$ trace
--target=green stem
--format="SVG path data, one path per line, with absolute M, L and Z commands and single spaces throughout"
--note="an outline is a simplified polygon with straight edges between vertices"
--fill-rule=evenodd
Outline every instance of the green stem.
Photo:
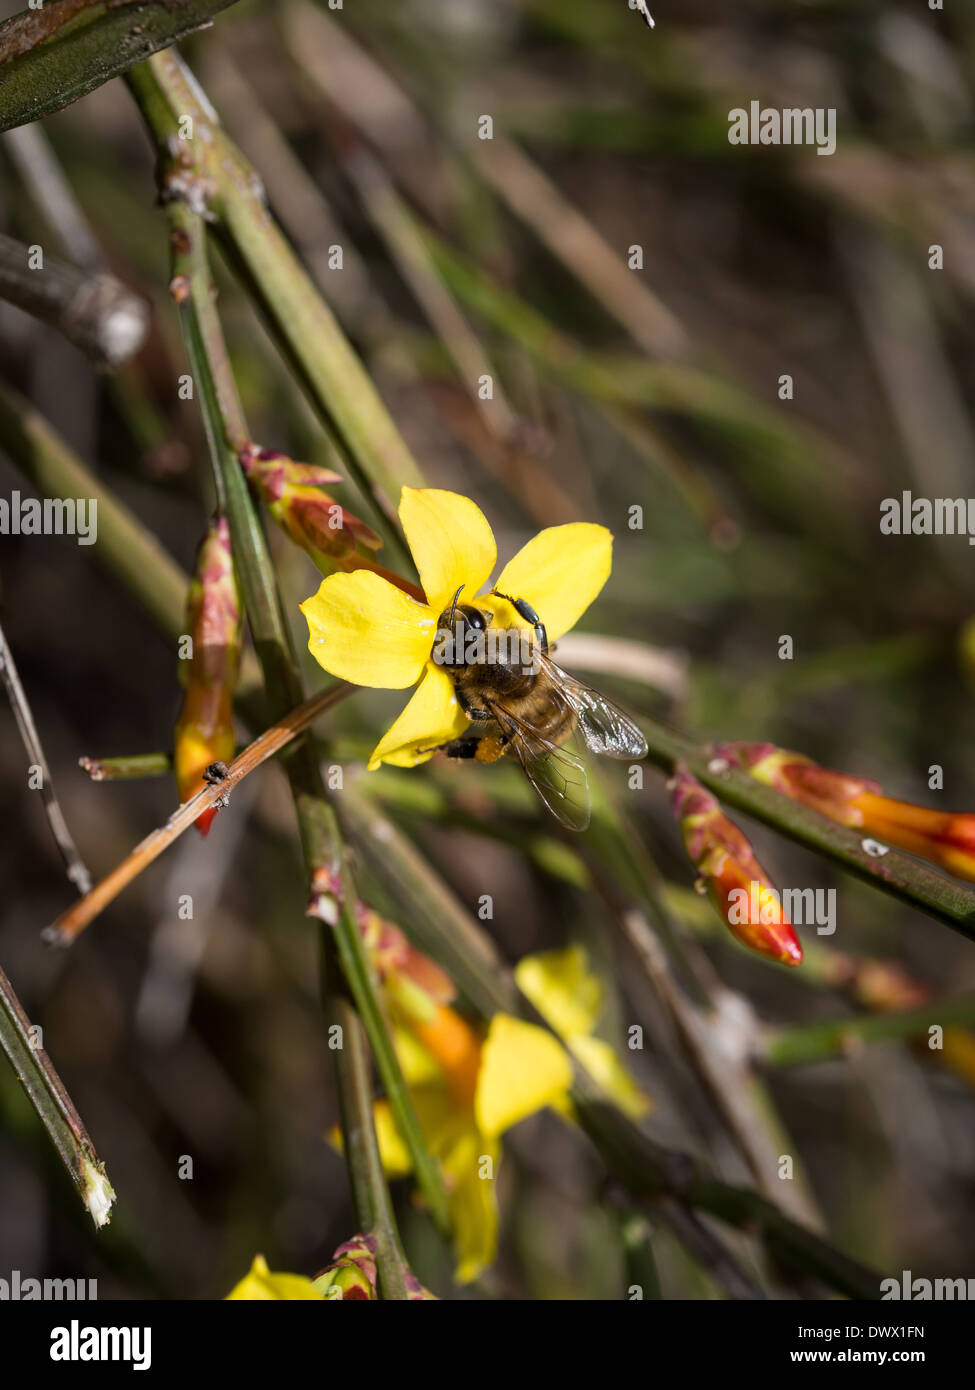
M 633 1196 L 651 1200 L 668 1195 L 760 1238 L 770 1251 L 795 1268 L 815 1276 L 831 1288 L 853 1299 L 878 1299 L 880 1294 L 880 1275 L 847 1256 L 806 1227 L 788 1217 L 776 1205 L 753 1190 L 715 1180 L 702 1162 L 690 1155 L 662 1147 L 605 1101 L 595 1084 L 581 1073 L 573 1092 L 578 1121 L 615 1175 L 621 1180 Z
M 173 769 L 173 759 L 170 753 L 153 753 L 103 758 L 81 757 L 78 765 L 88 774 L 92 781 L 134 780 L 169 775 Z
M 326 1011 L 331 1023 L 341 1029 L 344 1064 L 337 1069 L 338 1092 L 346 1163 L 357 1216 L 364 1230 L 375 1235 L 377 1272 L 383 1298 L 405 1301 L 410 1297 L 407 1282 L 409 1269 L 399 1241 L 394 1214 L 384 1176 L 372 1118 L 372 1087 L 365 1037 L 360 1019 L 351 1003 L 342 996 L 326 995 Z
M 199 394 L 214 466 L 230 524 L 235 559 L 248 618 L 264 676 L 272 717 L 279 717 L 303 699 L 301 682 L 263 533 L 238 459 L 249 438 L 214 303 L 203 219 L 182 202 L 169 203 L 174 281 L 194 378 Z M 381 1010 L 378 981 L 353 913 L 341 909 L 334 924 L 335 940 L 345 977 L 363 1021 L 392 1112 L 411 1157 L 418 1184 L 441 1231 L 448 1229 L 447 1199 L 439 1169 L 427 1147 Z M 332 886 L 341 878 L 342 891 L 331 896 L 354 905 L 358 899 L 346 866 L 338 824 L 328 804 L 313 744 L 303 736 L 282 756 L 291 782 L 305 857 L 310 902 L 320 901 L 317 879 L 321 874 Z
M 6 975 L 0 969 L 0 1044 L 49 1136 L 81 1198 L 98 1228 L 107 1223 L 115 1196 L 104 1167 L 80 1118 L 46 1052 L 31 1037 L 31 1026 Z
M 272 334 L 326 424 L 343 447 L 349 468 L 402 563 L 411 563 L 397 526 L 394 509 L 402 485 L 422 486 L 422 474 L 369 377 L 332 314 L 265 207 L 257 174 L 197 95 L 199 90 L 175 53 L 167 51 L 132 71 L 127 78 L 157 145 L 165 151 L 166 141 L 178 130 L 177 116 L 191 115 L 196 129 L 192 151 L 187 140 L 180 164 L 181 178 L 190 175 L 210 202 L 216 232 L 265 315 Z
M 957 998 L 930 1002 L 915 1009 L 875 1015 L 865 1015 L 795 1027 L 770 1030 L 762 1041 L 761 1057 L 773 1065 L 795 1065 L 823 1060 L 869 1043 L 920 1036 L 933 1026 L 946 1028 L 972 1025 L 975 1021 L 975 994 Z

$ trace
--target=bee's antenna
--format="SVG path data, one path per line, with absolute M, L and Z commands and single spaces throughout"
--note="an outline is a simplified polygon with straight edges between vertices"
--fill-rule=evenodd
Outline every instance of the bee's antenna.
M 456 609 L 459 596 L 465 586 L 462 584 L 457 590 L 453 598 L 450 613 L 448 628 L 452 631 L 454 623 Z

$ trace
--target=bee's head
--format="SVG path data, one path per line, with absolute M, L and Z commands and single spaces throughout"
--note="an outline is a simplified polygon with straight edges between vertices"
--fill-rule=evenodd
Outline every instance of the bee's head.
M 447 667 L 460 667 L 466 665 L 466 652 L 471 641 L 486 631 L 490 620 L 490 616 L 472 605 L 457 603 L 464 586 L 457 589 L 450 607 L 442 612 L 438 620 L 438 629 L 432 655 L 435 663 Z

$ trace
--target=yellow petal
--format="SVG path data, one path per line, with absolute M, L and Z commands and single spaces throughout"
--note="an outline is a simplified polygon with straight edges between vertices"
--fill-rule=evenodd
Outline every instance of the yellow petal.
M 566 1051 L 550 1033 L 536 1026 L 503 1014 L 496 1014 L 492 1020 L 484 1043 L 475 1099 L 475 1117 L 479 1128 L 487 1137 L 495 1137 L 512 1125 L 552 1103 L 568 1090 L 572 1081 L 572 1066 Z
M 442 1072 L 435 1058 L 409 1030 L 394 1025 L 393 1032 L 394 1046 L 404 1079 L 410 1088 L 440 1083 L 442 1079 Z
M 587 953 L 581 945 L 576 944 L 564 949 L 541 953 L 523 958 L 515 968 L 515 978 L 519 988 L 560 1036 L 567 1039 L 592 1033 L 601 1013 L 603 1005 L 603 987 L 601 981 L 589 970 Z
M 309 651 L 327 672 L 358 685 L 392 689 L 403 689 L 418 681 L 435 641 L 437 614 L 381 577 L 365 569 L 347 573 L 335 573 L 325 578 L 316 594 L 299 605 L 309 625 Z
M 322 1296 L 307 1277 L 283 1273 L 273 1273 L 269 1271 L 266 1261 L 262 1255 L 257 1255 L 248 1274 L 228 1293 L 226 1301 L 323 1301 Z
M 542 530 L 524 546 L 503 569 L 493 587 L 509 597 L 526 599 L 545 624 L 549 640 L 554 641 L 573 626 L 598 595 L 609 577 L 612 561 L 612 535 L 606 527 L 590 523 L 571 523 Z
M 387 1101 L 382 1100 L 375 1102 L 373 1108 L 374 1124 L 380 1156 L 385 1173 L 392 1177 L 399 1177 L 409 1173 L 412 1166 L 409 1152 L 400 1134 Z M 335 1146 L 341 1149 L 341 1130 L 337 1130 L 337 1142 Z
M 446 1005 L 436 1007 L 433 1018 L 426 1022 L 414 1022 L 412 1026 L 418 1039 L 436 1060 L 457 1101 L 470 1110 L 475 1094 L 481 1059 L 481 1039 L 479 1031 L 456 1010 Z
M 585 1069 L 629 1118 L 640 1121 L 652 1108 L 652 1102 L 629 1075 L 613 1047 L 603 1039 L 579 1036 L 572 1039 L 570 1043 L 571 1050 Z
M 459 1108 L 449 1090 L 439 1085 L 424 1085 L 410 1090 L 421 1130 L 430 1153 L 438 1159 L 449 1153 L 460 1136 L 473 1126 L 471 1111 Z M 381 1160 L 388 1177 L 400 1177 L 410 1173 L 412 1166 L 410 1154 L 400 1134 L 388 1102 L 384 1099 L 374 1102 L 373 1118 Z M 340 1153 L 343 1149 L 342 1130 L 336 1125 L 328 1134 L 329 1143 Z
M 453 683 L 443 669 L 431 663 L 427 666 L 420 684 L 399 717 L 384 735 L 370 756 L 369 769 L 374 770 L 384 762 L 403 767 L 412 767 L 432 756 L 432 750 L 465 732 L 470 722 L 458 703 Z
M 452 1146 L 443 1163 L 448 1187 L 448 1206 L 456 1261 L 455 1278 L 459 1284 L 469 1283 L 494 1261 L 497 1249 L 499 1220 L 496 1181 L 501 1154 L 499 1142 L 478 1133 L 470 1124 Z
M 449 605 L 460 585 L 466 586 L 462 601 L 471 601 L 488 580 L 496 563 L 496 545 L 490 526 L 483 514 L 471 499 L 449 491 L 403 487 L 399 515 L 428 602 L 437 616 Z

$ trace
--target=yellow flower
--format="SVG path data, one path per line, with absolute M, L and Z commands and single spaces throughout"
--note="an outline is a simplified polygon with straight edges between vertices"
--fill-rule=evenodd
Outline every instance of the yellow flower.
M 322 1301 L 323 1297 L 311 1280 L 303 1276 L 286 1273 L 271 1273 L 263 1255 L 256 1255 L 249 1273 L 237 1284 L 227 1296 L 227 1301 Z
M 403 488 L 398 512 L 427 600 L 421 603 L 370 570 L 333 574 L 324 579 L 316 595 L 300 605 L 309 625 L 309 650 L 325 671 L 359 686 L 396 689 L 419 685 L 404 710 L 371 753 L 370 770 L 385 762 L 409 768 L 428 759 L 433 748 L 463 734 L 470 722 L 458 702 L 450 675 L 431 658 L 440 618 L 462 587 L 461 602 L 476 602 L 504 628 L 528 626 L 505 599 L 482 593 L 495 567 L 498 552 L 490 526 L 474 501 L 450 491 Z M 525 599 L 539 615 L 552 642 L 571 628 L 599 594 L 611 570 L 612 535 L 604 526 L 588 523 L 574 523 L 542 530 L 507 563 L 493 586 L 512 597 Z

